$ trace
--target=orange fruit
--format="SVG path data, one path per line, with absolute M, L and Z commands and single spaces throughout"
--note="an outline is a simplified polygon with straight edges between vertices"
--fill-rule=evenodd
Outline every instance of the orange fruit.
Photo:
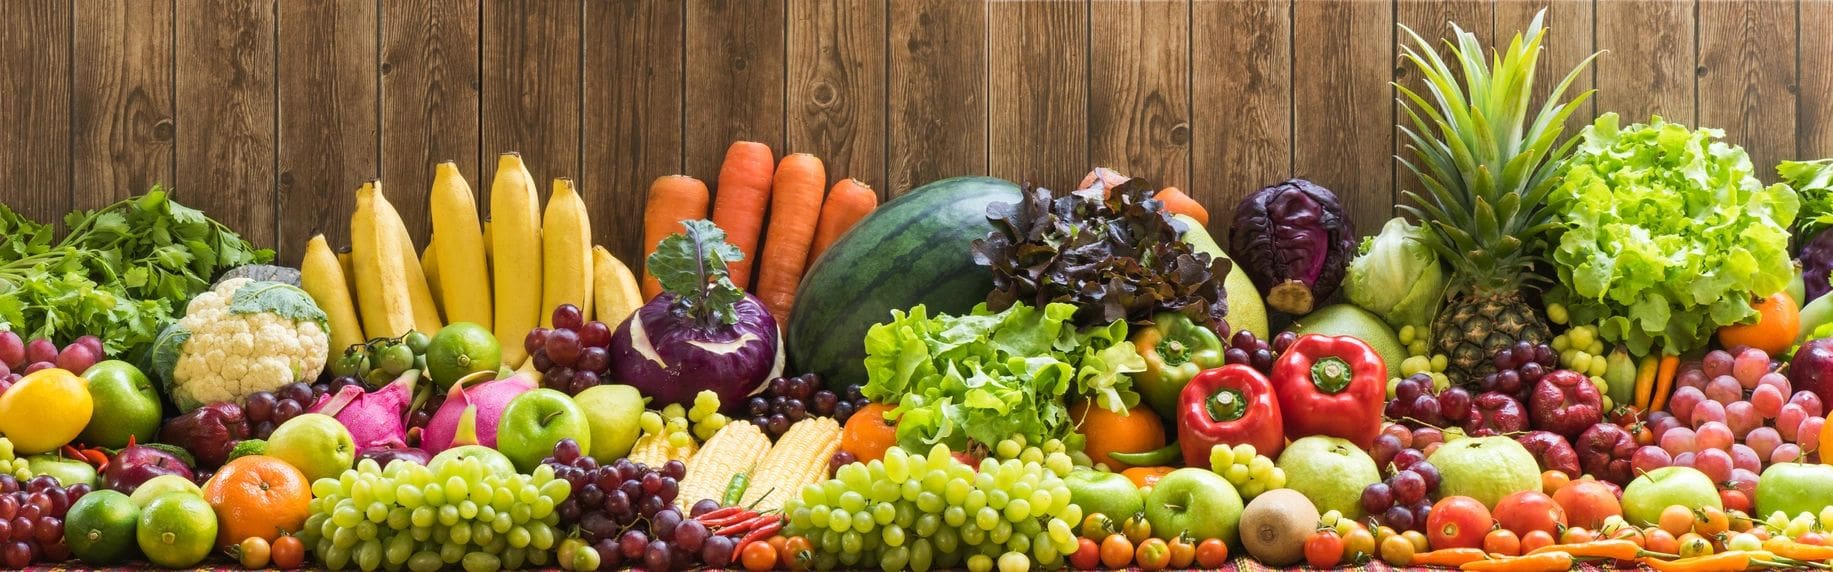
M 1162 466 L 1154 467 L 1135 467 L 1126 469 L 1120 473 L 1130 480 L 1138 487 L 1142 489 L 1154 486 L 1159 479 L 1173 471 L 1176 467 Z
M 222 467 L 203 487 L 204 499 L 217 514 L 219 525 L 216 545 L 221 548 L 236 544 L 249 537 L 260 537 L 272 542 L 284 534 L 298 531 L 307 519 L 312 496 L 309 483 L 302 472 L 278 458 L 260 455 L 252 455 L 235 459 Z
M 1753 323 L 1722 326 L 1717 332 L 1721 345 L 1728 348 L 1743 346 L 1760 349 L 1772 355 L 1778 355 L 1787 351 L 1794 343 L 1800 331 L 1799 306 L 1787 292 L 1778 292 L 1767 297 L 1752 301 L 1752 308 L 1757 311 L 1757 320 Z
M 1145 405 L 1136 406 L 1123 414 L 1115 413 L 1100 407 L 1091 407 L 1089 401 L 1084 400 L 1072 407 L 1069 413 L 1071 421 L 1079 424 L 1078 431 L 1087 437 L 1085 451 L 1094 462 L 1106 464 L 1111 470 L 1123 471 L 1133 466 L 1112 459 L 1109 455 L 1113 453 L 1128 453 L 1147 452 L 1164 447 L 1166 443 L 1164 427 L 1158 416 Z
M 885 419 L 884 415 L 893 408 L 883 403 L 872 403 L 854 413 L 847 421 L 842 432 L 840 449 L 854 454 L 859 462 L 867 462 L 882 459 L 889 448 L 897 444 L 896 427 L 894 423 Z

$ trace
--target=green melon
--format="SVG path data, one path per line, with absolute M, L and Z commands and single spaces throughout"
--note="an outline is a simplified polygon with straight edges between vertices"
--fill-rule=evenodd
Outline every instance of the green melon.
M 831 389 L 866 383 L 864 339 L 871 326 L 890 320 L 891 312 L 925 304 L 929 314 L 964 314 L 983 301 L 992 289 L 991 271 L 974 263 L 970 244 L 993 231 L 985 212 L 991 203 L 1020 201 L 1019 187 L 1008 181 L 985 177 L 959 177 L 936 181 L 909 191 L 877 208 L 831 245 L 809 269 L 799 287 L 787 328 L 785 345 L 793 371 L 817 373 Z

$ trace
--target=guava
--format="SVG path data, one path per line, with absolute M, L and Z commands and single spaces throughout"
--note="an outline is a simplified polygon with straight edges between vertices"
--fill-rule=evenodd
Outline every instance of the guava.
M 1493 509 L 1502 498 L 1514 492 L 1541 489 L 1539 465 L 1532 454 L 1514 439 L 1503 436 L 1461 438 L 1447 442 L 1427 459 L 1442 474 L 1438 493 L 1439 497 L 1466 496 L 1474 498 Z
M 1304 495 L 1322 512 L 1337 510 L 1345 517 L 1358 520 L 1365 516 L 1360 500 L 1363 491 L 1367 486 L 1381 481 L 1379 470 L 1371 457 L 1348 440 L 1320 435 L 1303 437 L 1291 443 L 1280 455 L 1276 465 L 1286 473 L 1287 481 L 1286 486 Z

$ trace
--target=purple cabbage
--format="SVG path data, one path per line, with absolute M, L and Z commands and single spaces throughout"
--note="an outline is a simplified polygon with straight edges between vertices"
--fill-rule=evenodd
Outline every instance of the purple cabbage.
M 1303 179 L 1293 179 L 1263 189 L 1243 199 L 1237 207 L 1229 236 L 1229 253 L 1256 285 L 1270 308 L 1287 314 L 1300 315 L 1308 313 L 1335 293 L 1345 276 L 1348 263 L 1356 254 L 1357 238 L 1351 221 L 1344 213 L 1336 196 L 1329 190 Z
M 1801 247 L 1798 259 L 1802 267 L 1802 272 L 1805 300 L 1801 301 L 1803 305 L 1833 290 L 1829 283 L 1829 274 L 1833 272 L 1833 233 L 1822 229 Z

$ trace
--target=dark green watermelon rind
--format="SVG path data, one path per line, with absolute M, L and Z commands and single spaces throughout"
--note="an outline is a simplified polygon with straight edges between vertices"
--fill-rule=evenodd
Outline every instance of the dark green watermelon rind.
M 936 181 L 910 191 L 881 206 L 849 230 L 813 264 L 799 288 L 785 338 L 793 371 L 817 373 L 836 392 L 851 384 L 866 383 L 864 339 L 871 326 L 890 320 L 891 311 L 925 304 L 930 315 L 967 313 L 992 290 L 991 272 L 972 261 L 971 241 L 985 237 L 993 229 L 986 219 L 986 206 L 996 202 L 1016 202 L 1021 196 L 1015 183 L 991 177 L 959 177 Z

